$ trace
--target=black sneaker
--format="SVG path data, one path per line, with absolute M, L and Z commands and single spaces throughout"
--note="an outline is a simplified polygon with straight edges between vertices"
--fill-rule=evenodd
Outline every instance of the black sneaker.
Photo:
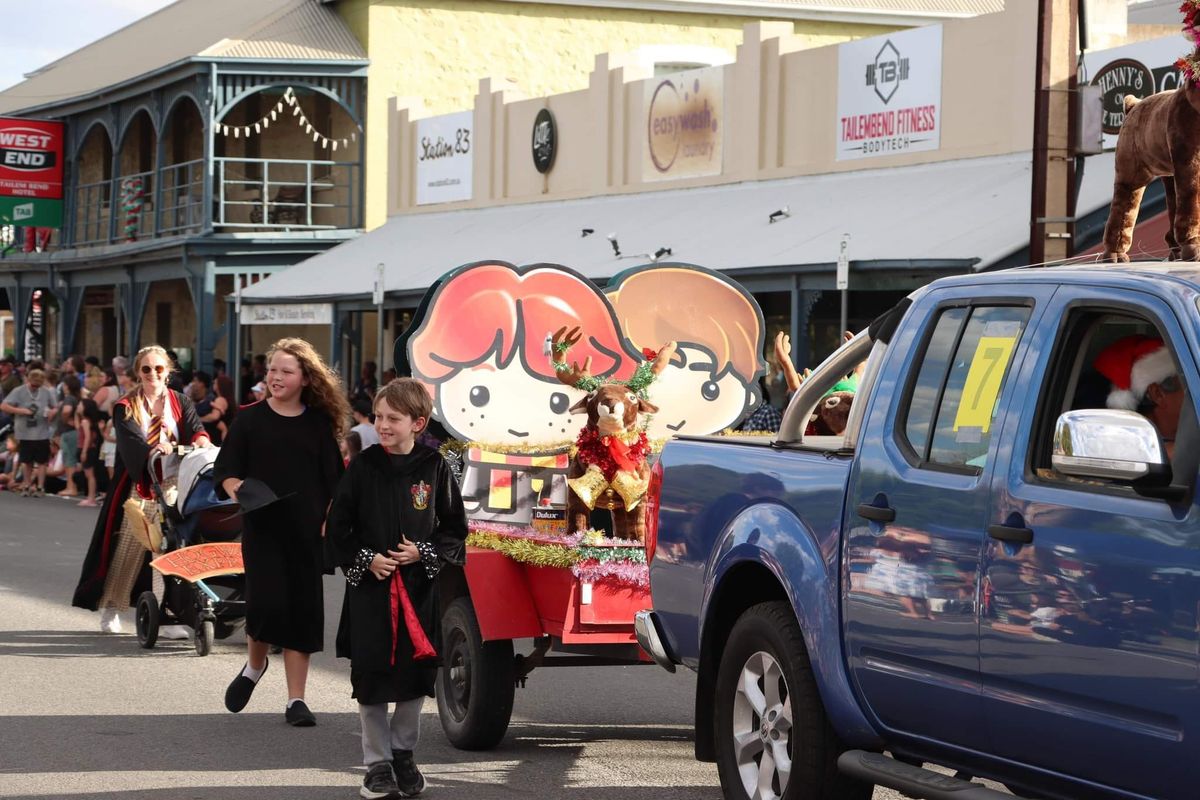
M 401 796 L 390 762 L 380 762 L 370 766 L 360 791 L 360 796 L 369 800 L 398 800 Z
M 286 708 L 285 713 L 285 718 L 288 724 L 297 727 L 311 727 L 316 725 L 316 720 L 314 715 L 302 700 L 298 700 Z
M 425 779 L 414 761 L 412 751 L 406 750 L 392 750 L 392 764 L 400 794 L 405 797 L 413 797 L 419 795 L 424 789 L 426 785 Z
M 243 674 L 242 670 L 227 687 L 224 703 L 228 711 L 235 713 L 240 712 L 247 704 L 256 686 L 256 682 L 251 680 Z M 269 665 L 269 659 L 264 664 L 263 672 L 260 676 L 260 681 Z

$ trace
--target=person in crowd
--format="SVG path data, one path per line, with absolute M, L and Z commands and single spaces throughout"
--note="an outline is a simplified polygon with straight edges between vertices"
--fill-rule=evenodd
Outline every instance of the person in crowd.
M 92 397 L 101 413 L 105 415 L 111 415 L 112 406 L 124 393 L 118 383 L 117 375 L 110 370 L 104 373 L 104 379 L 102 385 L 93 393 Z
M 386 385 L 398 377 L 396 370 L 393 368 L 388 368 L 383 371 L 381 378 L 380 385 Z
M 6 396 L 15 389 L 22 384 L 22 378 L 16 367 L 15 359 L 11 356 L 4 356 L 0 361 L 0 395 Z
M 84 399 L 78 412 L 76 428 L 78 432 L 82 469 L 87 488 L 86 497 L 77 504 L 82 507 L 94 507 L 98 505 L 96 498 L 98 483 L 103 464 L 100 453 L 104 416 L 94 399 Z
M 116 459 L 116 430 L 112 417 L 112 406 L 110 406 L 103 427 L 103 442 L 101 446 L 101 454 L 110 485 L 114 479 Z M 132 369 L 127 369 L 117 375 L 118 400 L 125 396 L 137 386 Z
M 214 380 L 222 376 L 226 376 L 227 374 L 226 362 L 222 359 L 218 358 L 213 358 L 213 374 Z
M 63 362 L 59 369 L 59 381 L 56 387 L 57 400 L 60 402 L 65 398 L 66 391 L 65 380 L 68 376 L 76 376 L 80 382 L 81 387 L 86 368 L 86 363 L 82 357 L 76 354 L 67 357 Z
M 348 466 L 361 452 L 363 448 L 360 435 L 351 429 L 341 441 L 341 453 L 344 465 Z
M 416 443 L 416 436 L 433 413 L 430 394 L 418 381 L 409 378 L 393 381 L 378 391 L 375 404 L 376 428 L 383 446 L 367 448 L 350 466 L 337 488 L 326 531 L 347 582 L 337 637 L 337 657 L 350 658 L 352 695 L 359 705 L 363 761 L 368 769 L 360 796 L 374 798 L 418 795 L 426 784 L 413 756 L 419 733 L 419 717 L 424 698 L 433 696 L 441 618 L 436 587 L 438 573 L 445 564 L 461 565 L 465 562 L 466 514 L 456 480 L 440 453 Z M 396 704 L 389 723 L 388 705 Z
M 232 379 L 226 375 L 222 374 L 215 377 L 213 384 L 215 393 L 212 403 L 213 413 L 219 414 L 216 420 L 215 427 L 218 438 L 214 439 L 214 443 L 219 445 L 223 442 L 238 411 L 238 405 L 234 400 L 235 391 Z
M 214 394 L 212 377 L 206 371 L 198 370 L 193 373 L 191 380 L 187 386 L 187 392 L 194 404 L 206 431 L 215 445 L 219 445 L 221 440 L 218 425 L 220 418 L 220 411 L 214 412 L 213 405 Z
M 375 361 L 365 361 L 362 366 L 359 378 L 350 394 L 350 399 L 352 403 L 364 400 L 369 404 L 373 402 L 374 396 L 378 388 L 377 373 L 377 367 Z
M 44 495 L 46 470 L 50 457 L 51 426 L 58 411 L 53 392 L 46 384 L 46 373 L 40 369 L 32 369 L 27 372 L 25 383 L 8 393 L 0 406 L 0 410 L 14 417 L 15 435 L 19 442 L 19 453 L 24 479 L 20 484 L 20 490 L 24 496 L 40 497 Z
M 352 432 L 357 433 L 360 439 L 362 449 L 379 443 L 380 439 L 374 428 L 374 419 L 372 413 L 372 405 L 371 401 L 361 398 L 354 400 L 351 406 L 354 425 L 351 429 Z
M 337 440 L 344 434 L 350 413 L 341 382 L 307 341 L 291 337 L 276 342 L 269 351 L 266 401 L 240 409 L 216 461 L 214 475 L 220 493 L 236 500 L 244 482 L 254 478 L 256 487 L 264 484 L 279 499 L 259 511 L 249 510 L 244 517 L 242 547 L 245 570 L 247 662 L 225 691 L 225 708 L 234 713 L 243 710 L 268 665 L 268 647 L 282 647 L 288 694 L 285 718 L 290 725 L 308 727 L 317 722 L 304 701 L 310 655 L 323 649 L 323 522 L 343 467 Z
M 121 633 L 120 613 L 129 607 L 139 594 L 152 587 L 147 553 L 134 528 L 154 514 L 150 469 L 160 470 L 159 479 L 169 485 L 173 477 L 165 458 L 153 459 L 152 454 L 169 455 L 174 445 L 211 446 L 190 398 L 168 387 L 171 363 L 164 348 L 152 344 L 136 352 L 133 367 L 139 383 L 113 406 L 112 422 L 117 444 L 114 479 L 100 510 L 73 599 L 74 606 L 100 612 L 100 629 L 107 633 Z M 187 637 L 187 630 L 181 626 L 164 626 L 159 635 L 168 638 Z M 127 507 L 126 500 L 135 501 Z
M 58 423 L 56 435 L 61 453 L 65 487 L 56 494 L 63 497 L 77 497 L 79 493 L 73 479 L 80 466 L 80 451 L 76 425 L 77 413 L 82 397 L 79 374 L 72 369 L 64 376 L 60 387 L 62 390 L 57 418 Z
M 118 376 L 128 371 L 130 367 L 128 360 L 124 355 L 117 355 L 112 358 L 110 363 L 112 371 Z
M 252 387 L 262 379 L 255 377 L 252 365 L 251 360 L 247 358 L 243 358 L 240 365 L 240 383 L 242 396 L 239 400 L 239 405 L 246 405 L 257 401 L 252 392 Z
M 19 460 L 18 447 L 19 443 L 14 435 L 10 432 L 3 436 L 3 447 L 0 451 L 0 489 L 13 489 L 16 479 Z
M 267 355 L 263 354 L 258 354 L 253 357 L 252 372 L 253 382 L 261 382 L 265 380 L 268 369 L 268 362 Z

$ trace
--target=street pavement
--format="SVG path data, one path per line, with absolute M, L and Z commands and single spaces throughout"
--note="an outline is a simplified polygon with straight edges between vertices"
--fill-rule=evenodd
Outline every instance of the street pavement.
M 124 616 L 126 635 L 100 635 L 97 615 L 68 605 L 97 513 L 56 498 L 28 499 L 0 491 L 0 797 L 40 798 L 49 797 L 189 800 L 309 800 L 356 797 L 363 775 L 356 704 L 349 696 L 348 662 L 333 658 L 332 648 L 343 585 L 341 577 L 326 579 L 326 643 L 330 650 L 313 657 L 307 701 L 319 718 L 316 728 L 293 729 L 282 721 L 286 696 L 281 658 L 274 661 L 246 710 L 235 716 L 222 708 L 223 689 L 244 663 L 244 641 L 239 633 L 216 644 L 211 655 L 198 658 L 190 642 L 161 641 L 153 651 L 138 648 L 131 613 Z M 693 674 L 646 667 L 541 668 L 518 690 L 510 732 L 495 751 L 456 751 L 443 736 L 433 700 L 426 701 L 417 758 L 428 780 L 427 796 L 479 800 L 529 796 L 607 800 L 720 798 L 716 766 L 692 759 Z M 877 789 L 875 800 L 898 800 L 900 795 Z

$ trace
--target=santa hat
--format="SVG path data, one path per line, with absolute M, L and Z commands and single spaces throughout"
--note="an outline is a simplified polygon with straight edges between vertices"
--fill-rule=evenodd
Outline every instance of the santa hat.
M 1106 400 L 1107 408 L 1136 410 L 1141 403 L 1150 384 L 1159 383 L 1177 374 L 1178 370 L 1170 353 L 1160 338 L 1135 335 L 1120 339 L 1108 346 L 1096 359 L 1093 367 L 1113 384 L 1113 388 Z

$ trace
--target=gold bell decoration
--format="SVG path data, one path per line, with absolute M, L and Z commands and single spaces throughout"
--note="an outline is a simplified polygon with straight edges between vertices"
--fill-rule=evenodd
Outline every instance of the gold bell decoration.
M 648 480 L 641 478 L 634 473 L 622 470 L 618 471 L 611 482 L 607 480 L 599 466 L 592 463 L 583 476 L 568 480 L 568 484 L 573 492 L 585 503 L 589 510 L 594 510 L 604 493 L 611 489 L 620 496 L 627 510 L 633 511 L 648 491 Z

